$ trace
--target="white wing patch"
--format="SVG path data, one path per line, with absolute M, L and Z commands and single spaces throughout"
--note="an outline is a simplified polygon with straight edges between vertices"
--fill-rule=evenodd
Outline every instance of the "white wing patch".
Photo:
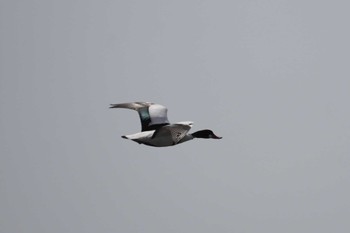
M 148 109 L 151 120 L 151 121 L 150 125 L 159 124 L 169 123 L 167 116 L 167 108 L 161 105 L 157 104 L 152 104 Z

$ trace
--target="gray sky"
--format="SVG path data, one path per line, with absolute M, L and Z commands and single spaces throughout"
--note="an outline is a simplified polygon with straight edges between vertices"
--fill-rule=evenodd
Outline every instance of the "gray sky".
M 350 232 L 350 130 L 349 11 L 350 4 L 345 1 L 279 1 L 275 0 L 263 1 L 154 1 L 60 1 L 46 0 L 20 1 L 1 0 L 0 5 L 0 206 L 0 232 L 33 233 L 43 232 L 58 233 L 96 232 L 151 233 L 177 232 L 202 233 L 263 232 L 270 233 Z M 193 131 L 210 127 L 223 140 L 198 140 L 167 148 L 152 148 L 121 139 L 121 135 L 139 132 L 140 125 L 136 111 L 108 109 L 109 104 L 128 101 L 151 101 L 168 106 L 170 121 L 195 121 Z

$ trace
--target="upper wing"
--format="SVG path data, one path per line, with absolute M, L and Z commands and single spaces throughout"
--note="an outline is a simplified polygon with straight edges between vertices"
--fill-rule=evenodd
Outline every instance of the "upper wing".
M 155 132 L 152 137 L 171 137 L 174 144 L 176 144 L 182 139 L 183 139 L 188 132 L 191 128 L 193 123 L 191 122 L 179 122 L 179 123 L 167 125 L 155 131 Z
M 156 129 L 160 126 L 163 126 L 169 124 L 169 122 L 167 116 L 167 108 L 161 105 L 148 102 L 132 102 L 130 103 L 111 104 L 110 108 L 125 108 L 135 110 L 138 112 L 141 122 L 142 127 L 142 131 L 147 131 Z
M 135 110 L 137 111 L 142 108 L 151 106 L 154 103 L 146 102 L 132 102 L 128 103 L 123 103 L 115 104 L 111 104 L 110 108 L 125 108 Z

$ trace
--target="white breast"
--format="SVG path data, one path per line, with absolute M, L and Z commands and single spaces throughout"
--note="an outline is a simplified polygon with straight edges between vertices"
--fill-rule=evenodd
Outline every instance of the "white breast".
M 156 104 L 154 104 L 150 106 L 148 110 L 150 115 L 151 121 L 150 125 L 158 124 L 169 123 L 169 122 L 167 118 L 167 108 L 164 107 L 164 106 Z

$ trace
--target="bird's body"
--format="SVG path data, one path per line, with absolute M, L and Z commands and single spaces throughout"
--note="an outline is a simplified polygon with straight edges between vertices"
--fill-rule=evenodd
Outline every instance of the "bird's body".
M 171 146 L 193 139 L 193 136 L 187 133 L 192 126 L 192 122 L 178 122 L 180 123 L 166 125 L 161 127 L 156 130 L 143 131 L 138 133 L 123 136 L 123 138 L 132 140 L 136 142 L 151 146 L 160 147 Z
M 170 124 L 167 117 L 167 108 L 161 105 L 148 102 L 133 102 L 131 103 L 111 104 L 111 108 L 125 108 L 135 110 L 139 113 L 140 118 L 142 127 L 142 132 L 137 133 L 129 135 L 122 136 L 122 138 L 133 140 L 133 141 L 150 146 L 161 147 L 171 146 L 197 138 L 207 138 L 220 139 L 222 138 L 217 136 L 210 130 L 204 130 L 198 131 L 192 134 L 188 134 L 188 132 L 191 128 L 194 122 L 187 121 Z

